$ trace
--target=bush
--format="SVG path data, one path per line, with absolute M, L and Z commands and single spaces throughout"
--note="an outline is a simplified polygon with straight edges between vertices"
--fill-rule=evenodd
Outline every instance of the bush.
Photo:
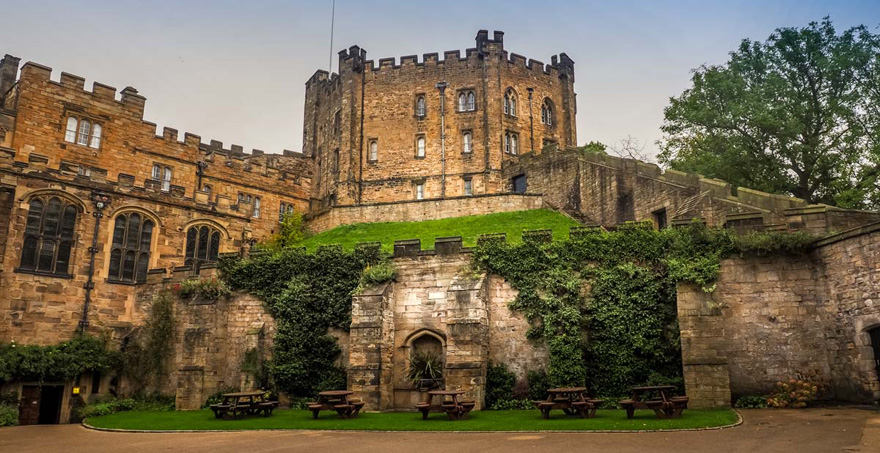
M 791 379 L 786 382 L 777 382 L 775 393 L 770 395 L 767 399 L 767 405 L 776 408 L 803 408 L 816 399 L 819 391 L 818 386 L 807 381 L 795 379 Z
M 509 399 L 503 400 L 496 401 L 490 408 L 487 403 L 487 408 L 493 410 L 527 410 L 534 409 L 534 406 L 530 400 L 524 399 Z
M 497 409 L 502 405 L 506 404 L 513 399 L 513 389 L 516 383 L 516 377 L 514 373 L 508 370 L 505 364 L 495 364 L 489 363 L 487 371 L 485 401 L 485 407 L 492 409 Z
M 537 371 L 530 371 L 527 373 L 528 389 L 528 399 L 533 401 L 546 399 L 548 395 L 547 391 L 550 387 L 549 377 L 545 371 L 541 370 Z
M 222 298 L 226 298 L 230 296 L 231 292 L 227 286 L 220 280 L 212 278 L 203 280 L 199 279 L 187 280 L 179 284 L 173 285 L 173 291 L 182 299 L 190 299 L 197 295 L 206 300 L 218 300 Z
M 5 393 L 0 394 L 0 405 L 4 405 L 17 406 L 19 405 L 20 399 L 18 393 L 14 391 L 10 391 Z
M 7 426 L 15 426 L 19 424 L 19 409 L 18 405 L 0 404 L 0 427 Z
M 360 280 L 360 288 L 376 285 L 395 279 L 397 276 L 397 271 L 393 264 L 389 261 L 385 260 L 375 264 L 376 265 L 369 265 L 365 268 Z
M 75 417 L 81 420 L 86 418 L 104 416 L 119 412 L 136 410 L 141 411 L 167 411 L 174 410 L 174 397 L 159 395 L 152 395 L 150 396 L 139 396 L 132 398 L 100 398 L 84 406 L 76 411 Z
M 738 408 L 759 409 L 768 407 L 767 398 L 766 396 L 756 395 L 746 395 L 737 399 L 734 407 Z

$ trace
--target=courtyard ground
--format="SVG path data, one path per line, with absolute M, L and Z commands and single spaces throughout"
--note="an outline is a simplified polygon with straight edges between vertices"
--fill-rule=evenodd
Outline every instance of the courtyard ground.
M 642 433 L 459 433 L 303 431 L 255 431 L 220 433 L 115 433 L 90 430 L 78 425 L 30 426 L 0 429 L 0 450 L 19 453 L 36 452 L 81 452 L 124 451 L 128 453 L 166 451 L 223 452 L 315 451 L 331 449 L 391 453 L 417 450 L 422 452 L 539 450 L 544 451 L 634 451 L 671 452 L 694 451 L 729 452 L 836 452 L 841 451 L 880 452 L 880 413 L 875 410 L 852 408 L 798 410 L 742 410 L 744 423 L 738 427 L 720 430 Z

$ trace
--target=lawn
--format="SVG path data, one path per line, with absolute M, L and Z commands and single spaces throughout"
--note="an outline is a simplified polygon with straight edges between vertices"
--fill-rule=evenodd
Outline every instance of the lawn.
M 298 244 L 312 250 L 321 245 L 340 244 L 346 249 L 353 249 L 356 244 L 362 242 L 381 242 L 384 250 L 391 252 L 395 240 L 421 239 L 422 249 L 434 249 L 434 239 L 439 237 L 462 236 L 464 246 L 473 246 L 480 235 L 490 233 L 506 233 L 509 241 L 513 243 L 521 242 L 522 230 L 553 229 L 554 240 L 567 238 L 570 227 L 580 225 L 577 221 L 557 212 L 549 210 L 529 210 L 485 215 L 460 217 L 417 222 L 400 222 L 364 223 L 341 226 L 310 237 Z
M 566 416 L 555 410 L 550 420 L 543 420 L 537 410 L 484 411 L 471 412 L 469 420 L 451 421 L 442 413 L 432 414 L 426 422 L 421 419 L 421 414 L 412 412 L 361 413 L 357 419 L 343 420 L 334 413 L 324 412 L 317 420 L 313 420 L 311 412 L 303 410 L 277 410 L 271 417 L 251 416 L 237 420 L 215 419 L 211 410 L 163 412 L 148 412 L 130 411 L 89 419 L 85 423 L 100 428 L 147 430 L 244 430 L 267 429 L 352 430 L 385 431 L 538 431 L 651 430 L 719 427 L 735 423 L 739 417 L 733 410 L 686 410 L 680 419 L 664 420 L 656 418 L 653 411 L 637 411 L 634 419 L 628 421 L 624 410 L 600 410 L 592 420 Z

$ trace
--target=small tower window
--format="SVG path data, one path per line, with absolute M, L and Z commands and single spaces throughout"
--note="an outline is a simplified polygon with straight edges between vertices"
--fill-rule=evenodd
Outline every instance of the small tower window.
M 518 134 L 511 132 L 506 132 L 504 138 L 504 152 L 510 154 L 518 154 Z
M 514 117 L 517 116 L 517 102 L 516 95 L 513 89 L 508 89 L 505 93 L 503 101 L 503 106 L 504 114 Z
M 459 92 L 458 103 L 458 111 L 460 112 L 475 111 L 475 98 L 474 91 L 469 90 Z
M 102 126 L 84 119 L 80 120 L 75 117 L 68 117 L 65 130 L 64 141 L 97 149 L 100 147 L 102 132 Z
M 416 157 L 419 158 L 424 158 L 426 154 L 426 140 L 424 136 L 419 136 L 417 139 L 417 144 Z
M 475 96 L 473 91 L 469 91 L 467 94 L 467 110 L 470 111 L 474 111 L 475 109 Z
M 341 129 L 341 111 L 337 111 L 334 116 L 334 120 L 333 127 L 334 134 L 338 135 L 340 133 Z
M 172 179 L 172 168 L 158 164 L 154 164 L 152 171 L 152 179 L 156 181 L 161 181 L 161 191 L 169 193 Z
M 416 116 L 421 118 L 426 116 L 426 101 L 424 95 L 419 95 L 416 100 Z
M 545 99 L 542 104 L 541 113 L 541 120 L 542 124 L 549 126 L 553 126 L 554 117 L 553 104 L 549 99 Z
M 77 140 L 77 144 L 87 146 L 89 143 L 91 128 L 91 123 L 87 120 L 80 121 L 79 132 Z
M 473 194 L 472 178 L 467 178 L 465 179 L 464 180 L 464 195 L 467 196 L 472 196 Z
M 415 189 L 415 195 L 417 200 L 421 200 L 424 199 L 424 183 L 417 183 Z
M 378 141 L 376 140 L 371 140 L 369 146 L 369 158 L 368 158 L 370 162 L 377 162 L 378 158 Z
M 67 121 L 67 125 L 65 135 L 65 141 L 72 143 L 76 142 L 77 133 L 78 121 L 75 117 L 69 117 Z
M 466 153 L 471 153 L 473 150 L 472 132 L 468 131 L 463 133 L 463 152 Z

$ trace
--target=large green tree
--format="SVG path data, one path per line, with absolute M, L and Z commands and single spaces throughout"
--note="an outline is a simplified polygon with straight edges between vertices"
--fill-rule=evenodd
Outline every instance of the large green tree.
M 877 184 L 880 161 L 880 37 L 861 25 L 838 34 L 828 17 L 802 28 L 779 28 L 764 43 L 745 39 L 724 65 L 702 66 L 694 70 L 691 88 L 671 100 L 665 112 L 659 160 L 674 169 L 699 173 L 728 181 L 734 185 L 793 195 L 813 203 L 822 203 L 855 208 L 880 208 L 880 189 Z

